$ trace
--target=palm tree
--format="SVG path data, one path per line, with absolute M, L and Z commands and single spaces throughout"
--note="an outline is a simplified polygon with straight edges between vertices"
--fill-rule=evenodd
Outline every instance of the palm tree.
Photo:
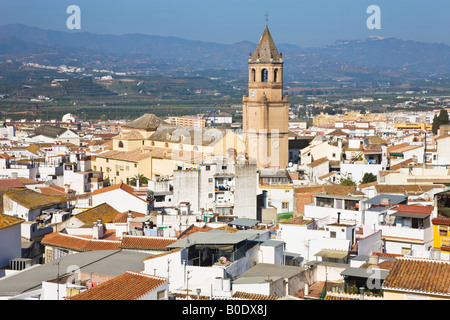
M 137 185 L 137 181 L 139 181 L 139 185 L 147 184 L 149 179 L 142 174 L 138 174 L 136 175 L 130 179 L 130 185 L 135 186 Z

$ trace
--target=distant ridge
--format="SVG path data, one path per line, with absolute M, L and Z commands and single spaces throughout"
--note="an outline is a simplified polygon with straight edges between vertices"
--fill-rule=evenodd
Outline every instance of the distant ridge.
M 88 69 L 103 65 L 119 71 L 148 72 L 154 69 L 182 69 L 186 72 L 211 69 L 236 70 L 244 77 L 249 54 L 255 51 L 256 43 L 246 40 L 231 44 L 224 44 L 153 35 L 135 34 L 116 35 L 106 34 L 96 34 L 84 31 L 76 32 L 69 32 L 46 30 L 21 24 L 0 25 L 0 60 L 15 58 L 19 61 L 31 61 L 50 64 L 75 63 Z M 429 43 L 380 37 L 371 37 L 361 40 L 339 40 L 327 46 L 308 48 L 303 48 L 290 44 L 277 44 L 278 50 L 283 53 L 283 58 L 286 64 L 286 74 L 287 80 L 301 79 L 318 80 L 352 79 L 356 81 L 364 81 L 370 78 L 374 81 L 389 81 L 405 78 L 445 77 L 450 75 L 450 46 L 438 43 Z M 43 55 L 31 57 L 33 52 Z

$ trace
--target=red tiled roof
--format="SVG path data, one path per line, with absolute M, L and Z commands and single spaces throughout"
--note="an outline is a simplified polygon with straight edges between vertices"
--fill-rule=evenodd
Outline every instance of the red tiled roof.
M 450 218 L 442 217 L 439 217 L 432 219 L 432 223 L 438 225 L 449 225 L 450 227 Z
M 279 298 L 278 297 L 269 295 L 250 293 L 237 291 L 235 292 L 234 292 L 232 297 L 235 298 L 251 300 L 276 300 Z
M 89 239 L 61 233 L 57 232 L 54 232 L 49 234 L 45 235 L 41 242 L 44 246 L 45 245 L 56 247 L 60 247 L 76 251 L 88 251 L 111 250 L 119 250 L 120 241 Z
M 192 234 L 199 232 L 207 232 L 214 228 L 209 227 L 205 228 L 201 228 L 194 225 L 189 226 L 184 232 L 183 232 L 177 237 L 180 239 Z
M 395 260 L 393 266 L 383 282 L 383 288 L 386 289 L 398 290 L 421 293 L 450 296 L 450 261 L 444 260 L 435 260 L 419 258 L 403 257 Z
M 383 258 L 383 257 L 388 258 L 394 258 L 401 257 L 404 255 L 398 254 L 385 253 L 379 252 L 372 252 L 372 255 L 376 255 Z
M 71 193 L 72 195 L 72 190 L 69 190 L 69 192 L 66 192 L 64 188 L 52 185 L 51 185 L 47 187 L 40 187 L 36 188 L 43 194 L 50 195 L 60 195 L 69 196 Z
M 128 213 L 131 212 L 132 214 L 132 218 L 139 217 L 143 217 L 146 215 L 144 214 L 133 211 L 126 211 L 128 212 L 123 212 L 116 215 L 117 216 L 113 219 L 113 223 L 126 223 L 127 221 Z
M 398 211 L 396 212 L 411 213 L 416 213 L 426 215 L 431 215 L 432 212 L 434 208 L 433 206 L 423 206 L 409 205 L 399 204 L 392 208 L 391 209 Z
M 95 195 L 119 189 L 121 189 L 128 192 L 129 193 L 134 194 L 135 190 L 130 186 L 124 183 L 120 183 L 118 184 L 117 184 L 102 188 L 95 190 L 91 193 L 92 196 Z
M 121 275 L 102 283 L 97 286 L 82 292 L 68 299 L 70 300 L 137 300 L 164 284 L 168 279 L 141 273 L 128 271 Z
M 25 188 L 25 185 L 18 179 L 0 179 L 0 188 Z
M 137 196 L 134 188 L 124 183 L 121 183 L 114 185 L 98 189 L 94 190 L 91 194 L 91 196 L 93 196 L 107 192 L 116 190 L 120 189 L 134 196 L 142 201 L 146 202 L 148 202 L 143 199 Z
M 146 236 L 133 236 L 127 235 L 122 238 L 122 241 L 119 248 L 128 249 L 154 250 L 166 250 L 167 246 L 177 241 L 177 238 L 150 237 Z

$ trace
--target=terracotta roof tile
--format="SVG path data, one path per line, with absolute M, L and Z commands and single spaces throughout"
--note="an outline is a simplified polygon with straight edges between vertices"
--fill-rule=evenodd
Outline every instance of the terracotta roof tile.
M 450 261 L 425 259 L 421 258 L 402 257 L 395 260 L 393 266 L 383 282 L 383 289 L 387 289 L 398 290 L 421 293 L 441 295 L 450 296 Z
M 18 179 L 0 179 L 0 188 L 25 188 L 25 185 Z
M 251 293 L 237 291 L 233 293 L 232 298 L 244 299 L 249 300 L 276 300 L 279 298 L 275 296 L 261 294 Z
M 416 213 L 425 215 L 429 215 L 433 212 L 434 208 L 433 206 L 426 206 L 410 205 L 398 204 L 393 207 L 390 209 L 397 211 L 397 212 L 410 213 Z
M 127 222 L 128 214 L 131 212 L 132 216 L 132 218 L 139 217 L 143 217 L 146 215 L 144 214 L 133 211 L 126 211 L 118 214 L 116 216 L 113 220 L 113 223 L 125 223 Z
M 127 271 L 127 272 L 119 276 L 113 278 L 109 280 L 70 298 L 70 300 L 138 300 L 153 290 L 154 290 L 167 282 L 167 279 L 142 273 Z
M 327 162 L 329 161 L 327 157 L 323 157 L 323 158 L 318 159 L 306 165 L 310 167 L 315 167 L 322 164 Z
M 83 238 L 78 236 L 70 235 L 58 232 L 54 232 L 49 234 L 45 235 L 41 242 L 44 245 L 63 248 L 81 252 L 86 251 L 114 250 L 119 250 L 120 241 L 103 240 Z
M 151 250 L 165 250 L 168 245 L 172 244 L 178 240 L 175 238 L 152 237 L 144 236 L 133 236 L 127 235 L 122 238 L 122 241 L 120 247 L 123 249 Z
M 77 214 L 75 217 L 86 225 L 91 225 L 100 218 L 103 223 L 111 223 L 120 212 L 115 209 L 105 202 L 101 204 Z
M 438 225 L 449 225 L 450 227 L 450 218 L 444 217 L 439 217 L 432 219 L 432 223 Z
M 4 214 L 0 214 L 0 230 L 3 229 L 19 224 L 25 221 L 24 219 L 19 218 Z
M 9 192 L 5 195 L 12 200 L 29 209 L 36 209 L 48 207 L 59 204 L 61 204 L 68 201 L 68 199 L 64 197 L 60 196 L 55 196 L 45 195 L 30 189 L 24 188 L 26 189 L 20 190 L 20 189 L 15 191 Z

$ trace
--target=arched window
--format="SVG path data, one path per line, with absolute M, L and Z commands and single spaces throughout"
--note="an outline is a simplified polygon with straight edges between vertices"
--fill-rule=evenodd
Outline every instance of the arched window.
M 256 80 L 256 74 L 255 69 L 252 69 L 251 72 L 251 78 L 254 83 Z
M 167 142 L 164 144 L 164 147 L 168 148 L 169 146 Z
M 153 141 L 151 141 L 151 146 L 155 146 L 155 142 Z
M 118 146 L 119 148 L 123 148 L 124 146 L 122 141 L 119 141 Z
M 267 82 L 268 80 L 268 71 L 267 69 L 263 69 L 261 72 L 261 81 L 263 82 Z
M 274 82 L 277 82 L 278 80 L 278 69 L 275 69 L 274 72 Z

